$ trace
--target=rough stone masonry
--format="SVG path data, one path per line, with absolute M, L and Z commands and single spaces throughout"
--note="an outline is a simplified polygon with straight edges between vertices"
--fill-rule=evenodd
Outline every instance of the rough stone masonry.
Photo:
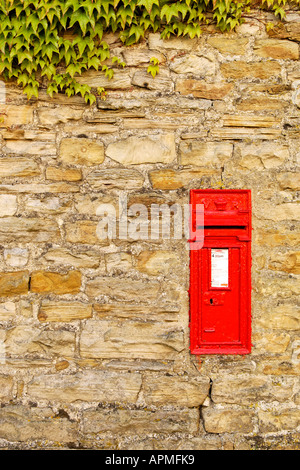
M 161 40 L 159 34 L 149 34 L 143 43 L 125 49 L 114 35 L 106 37 L 114 54 L 126 61 L 125 69 L 115 69 L 115 78 L 110 82 L 97 72 L 87 72 L 80 80 L 109 91 L 106 99 L 89 108 L 80 97 L 57 96 L 51 100 L 44 92 L 29 101 L 13 83 L 6 83 L 6 102 L 1 104 L 0 211 L 0 448 L 7 449 L 67 448 L 122 449 L 300 449 L 300 319 L 298 306 L 300 262 L 299 245 L 299 184 L 300 64 L 299 59 L 300 15 L 291 12 L 282 26 L 267 33 L 263 22 L 253 17 L 231 34 L 220 35 L 210 26 L 199 39 L 179 39 Z M 189 255 L 185 239 L 125 240 L 99 240 L 97 209 L 100 204 L 112 204 L 118 212 L 119 195 L 125 193 L 129 204 L 187 204 L 191 188 L 251 188 L 253 200 L 252 334 L 253 352 L 245 356 L 192 356 L 189 351 Z M 154 79 L 146 72 L 151 56 L 159 59 L 160 72 Z

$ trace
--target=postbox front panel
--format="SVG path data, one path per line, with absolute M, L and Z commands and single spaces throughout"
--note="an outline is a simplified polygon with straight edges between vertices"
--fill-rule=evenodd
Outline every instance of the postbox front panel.
M 235 225 L 234 219 L 224 225 L 209 225 L 204 227 L 204 243 L 202 248 L 198 250 L 191 250 L 191 259 L 190 312 L 191 352 L 195 354 L 248 354 L 251 349 L 250 335 L 251 304 L 250 299 L 251 287 L 250 280 L 251 263 L 250 240 L 248 236 L 250 227 L 245 222 L 246 212 L 243 206 L 244 225 Z M 213 216 L 217 221 L 231 217 L 239 221 L 241 214 L 209 214 L 210 220 Z
M 201 264 L 203 268 L 201 287 L 203 294 L 201 297 L 202 303 L 201 307 L 202 311 L 202 323 L 200 331 L 200 341 L 204 344 L 221 344 L 236 343 L 240 341 L 239 322 L 239 315 L 240 307 L 239 296 L 240 284 L 239 273 L 234 269 L 234 265 L 239 263 L 240 254 L 238 249 L 234 248 L 206 248 L 202 250 L 202 260 Z

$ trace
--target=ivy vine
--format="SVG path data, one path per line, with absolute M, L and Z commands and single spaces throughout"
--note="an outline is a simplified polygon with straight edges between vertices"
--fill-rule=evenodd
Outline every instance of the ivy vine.
M 108 44 L 102 39 L 105 32 L 117 32 L 123 43 L 129 46 L 141 40 L 147 31 L 155 32 L 160 31 L 162 38 L 168 38 L 172 35 L 193 37 L 201 35 L 201 26 L 214 22 L 222 32 L 232 30 L 243 21 L 243 16 L 253 7 L 273 11 L 281 20 L 285 15 L 286 0 L 128 0 L 0 0 L 0 72 L 5 80 L 15 79 L 29 99 L 33 96 L 38 97 L 40 88 L 46 88 L 51 98 L 55 93 L 63 92 L 68 96 L 79 94 L 91 105 L 96 99 L 95 92 L 90 86 L 78 82 L 77 78 L 85 71 L 91 69 L 99 70 L 110 80 L 113 76 L 113 66 L 125 67 L 118 57 L 111 57 Z M 157 64 L 151 63 L 149 72 L 155 75 Z M 102 87 L 96 91 L 101 98 L 106 96 Z M 294 0 L 293 4 L 298 8 L 300 0 Z

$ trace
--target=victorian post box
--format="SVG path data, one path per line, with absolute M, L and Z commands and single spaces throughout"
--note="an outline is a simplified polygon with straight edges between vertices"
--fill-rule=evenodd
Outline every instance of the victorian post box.
M 208 190 L 190 190 L 191 218 L 193 233 L 203 229 L 204 240 L 199 249 L 193 249 L 193 239 L 190 240 L 190 348 L 192 354 L 247 354 L 251 352 L 251 207 L 251 190 Z M 204 205 L 204 227 L 196 225 L 196 215 L 197 205 Z

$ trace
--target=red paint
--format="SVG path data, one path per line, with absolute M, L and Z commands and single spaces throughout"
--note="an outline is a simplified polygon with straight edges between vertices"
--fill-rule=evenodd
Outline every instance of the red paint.
M 251 352 L 251 198 L 251 190 L 190 190 L 190 202 L 192 206 L 192 230 L 202 230 L 196 226 L 196 204 L 204 204 L 204 241 L 202 249 L 190 251 L 190 348 L 192 354 L 247 354 Z

